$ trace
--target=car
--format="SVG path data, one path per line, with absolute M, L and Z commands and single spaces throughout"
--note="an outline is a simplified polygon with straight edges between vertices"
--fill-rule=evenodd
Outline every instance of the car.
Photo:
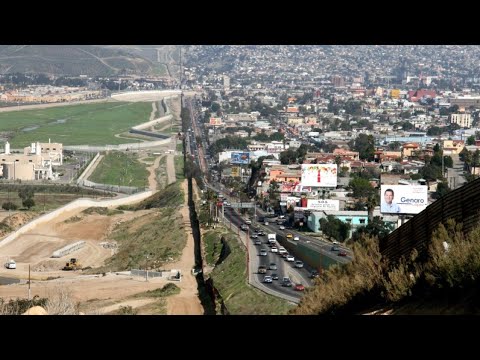
M 338 245 L 340 243 L 338 241 L 334 241 L 332 242 L 334 245 Z
M 338 256 L 345 256 L 343 257 L 347 256 L 347 252 L 343 250 L 341 250 L 340 252 L 339 250 Z
M 277 266 L 276 263 L 272 263 L 274 262 L 270 263 L 269 268 L 269 270 L 277 270 Z
M 286 257 L 286 261 L 290 262 L 294 262 L 295 260 L 295 258 L 291 255 L 287 255 Z
M 255 233 L 253 233 L 249 236 L 253 239 L 257 239 L 258 237 L 259 236 Z
M 304 291 L 305 289 L 304 285 L 302 284 L 297 284 L 294 286 L 294 290 L 299 291 Z
M 275 246 L 274 245 L 271 249 L 271 252 L 274 253 L 278 253 L 278 248 Z
M 265 277 L 264 275 L 263 282 L 266 283 L 272 283 L 272 277 L 268 275 L 266 275 Z
M 261 245 L 261 240 L 260 239 L 256 239 L 255 241 L 254 239 L 254 245 Z
M 291 281 L 288 277 L 286 278 L 284 277 L 281 283 L 281 286 L 286 287 L 290 287 L 292 286 L 292 282 Z
M 332 246 L 330 250 L 333 251 L 338 251 L 341 249 L 337 246 Z
M 261 249 L 259 253 L 260 256 L 267 256 L 268 254 L 266 249 Z
M 245 231 L 248 230 L 249 227 L 247 226 L 249 225 L 243 224 L 240 226 L 241 229 Z
M 258 234 L 260 236 L 264 236 L 267 234 L 263 231 L 259 231 Z
M 280 254 L 283 254 L 287 252 L 287 251 L 284 247 L 280 247 L 278 250 L 279 255 Z
M 293 240 L 295 241 L 299 241 L 300 240 L 299 236 L 294 236 Z
M 268 220 L 267 222 L 266 220 L 264 223 L 265 226 L 268 226 L 269 224 Z
M 285 226 L 281 225 L 280 225 L 279 229 L 281 230 L 285 230 Z
M 285 258 L 289 255 L 286 251 L 285 253 L 281 254 L 281 257 L 285 259 L 287 259 Z
M 296 262 L 295 260 L 295 265 L 293 265 L 297 268 L 303 268 L 304 265 L 302 261 L 298 260 Z
M 278 280 L 279 278 L 278 274 L 274 273 L 271 274 L 272 280 Z
M 278 218 L 281 219 L 285 219 L 285 215 L 279 215 Z
M 258 273 L 260 274 L 264 274 L 268 271 L 267 270 L 266 266 L 262 265 L 261 264 L 258 268 Z
M 310 277 L 310 278 L 315 279 L 313 278 L 318 278 L 319 276 L 319 275 L 318 271 L 314 270 L 312 272 L 311 270 Z
M 293 235 L 290 233 L 289 232 L 286 236 L 287 239 L 289 239 L 293 238 Z

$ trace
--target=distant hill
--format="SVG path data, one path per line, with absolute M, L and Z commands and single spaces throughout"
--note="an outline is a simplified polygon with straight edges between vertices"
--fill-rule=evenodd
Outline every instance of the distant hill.
M 155 59 L 156 47 L 161 48 L 161 46 L 153 46 L 146 51 L 142 51 L 142 47 L 124 46 L 66 45 L 0 45 L 0 74 L 13 73 L 43 73 L 53 75 L 78 76 L 78 75 L 101 76 L 124 75 L 167 75 L 164 69 L 164 65 Z

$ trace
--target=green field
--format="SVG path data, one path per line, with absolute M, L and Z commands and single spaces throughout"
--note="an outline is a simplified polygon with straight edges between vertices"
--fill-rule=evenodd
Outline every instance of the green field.
M 118 144 L 128 142 L 139 142 L 135 139 L 129 140 L 117 138 L 113 135 L 129 131 L 131 127 L 148 121 L 152 108 L 151 103 L 147 102 L 130 103 L 126 102 L 108 102 L 104 103 L 73 105 L 36 110 L 16 111 L 0 113 L 0 132 L 10 132 L 10 141 L 12 148 L 22 148 L 28 146 L 34 141 L 47 142 L 50 138 L 52 142 L 58 142 L 64 145 L 95 145 Z
M 136 154 L 129 152 L 121 152 L 113 151 L 104 156 L 100 163 L 88 180 L 98 183 L 124 186 L 143 187 L 148 186 L 148 177 L 149 173 L 146 169 L 146 164 L 140 163 L 137 158 Z

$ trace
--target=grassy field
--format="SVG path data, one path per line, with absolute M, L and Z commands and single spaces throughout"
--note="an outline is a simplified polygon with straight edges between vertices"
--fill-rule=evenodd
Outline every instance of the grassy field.
M 35 110 L 16 111 L 0 113 L 0 132 L 8 132 L 13 133 L 10 142 L 13 148 L 19 148 L 24 147 L 35 141 L 47 142 L 49 138 L 53 142 L 59 142 L 65 145 L 81 145 L 85 144 L 94 145 L 116 144 L 125 143 L 125 139 L 117 138 L 113 135 L 128 131 L 132 126 L 148 121 L 152 108 L 151 103 L 108 102 L 104 103 L 74 105 Z
M 182 154 L 177 156 L 174 156 L 174 162 L 176 178 L 177 182 L 179 181 L 183 181 L 185 179 L 184 172 L 184 163 Z
M 224 300 L 227 310 L 233 315 L 274 315 L 287 314 L 289 310 L 295 307 L 284 300 L 264 293 L 248 284 L 246 277 L 246 253 L 244 249 L 240 244 L 233 233 L 224 228 L 219 228 L 209 231 L 204 235 L 206 258 L 209 265 L 213 265 L 218 261 L 222 246 L 220 239 L 223 234 L 231 252 L 219 265 L 217 265 L 210 275 L 212 277 L 214 285 Z
M 88 180 L 98 183 L 124 186 L 143 187 L 148 186 L 148 177 L 149 173 L 146 169 L 146 164 L 139 162 L 135 153 L 129 152 L 121 152 L 113 151 L 107 153 Z
M 50 211 L 60 207 L 82 196 L 78 194 L 74 194 L 42 193 L 35 193 L 34 198 L 35 206 L 29 210 L 42 212 L 45 204 L 45 211 Z M 19 209 L 23 208 L 22 201 L 16 192 L 10 192 L 10 194 L 6 193 L 0 193 L 0 205 L 6 202 L 10 201 L 17 205 Z
M 149 268 L 154 269 L 160 269 L 163 263 L 174 260 L 178 260 L 184 247 L 187 239 L 180 212 L 169 209 L 161 209 L 121 224 L 115 230 L 109 237 L 109 241 L 116 241 L 120 244 L 118 253 L 108 260 L 106 266 L 95 270 L 95 272 L 127 270 L 133 268 L 140 269 L 144 269 L 146 264 L 146 259 L 145 254 L 152 254 L 148 259 Z

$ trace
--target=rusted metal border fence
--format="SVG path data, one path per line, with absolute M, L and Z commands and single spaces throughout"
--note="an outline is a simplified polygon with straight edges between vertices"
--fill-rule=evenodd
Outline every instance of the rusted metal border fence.
M 414 248 L 419 252 L 420 256 L 425 256 L 433 231 L 438 228 L 440 223 L 445 223 L 448 219 L 452 218 L 459 222 L 463 223 L 463 229 L 466 234 L 478 223 L 480 210 L 480 178 L 455 190 L 436 201 L 431 205 L 393 232 L 380 242 L 380 250 L 383 256 L 394 262 L 399 260 L 403 256 L 407 257 Z

